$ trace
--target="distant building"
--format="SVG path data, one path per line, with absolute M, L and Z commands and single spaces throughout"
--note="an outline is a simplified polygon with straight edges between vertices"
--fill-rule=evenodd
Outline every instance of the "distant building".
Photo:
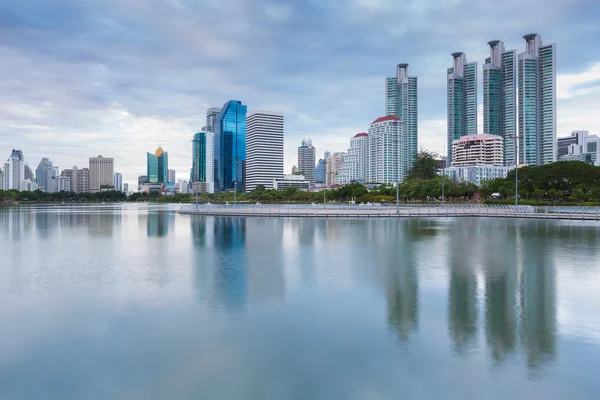
M 298 147 L 298 172 L 302 172 L 304 174 L 305 180 L 309 182 L 310 186 L 314 186 L 316 179 L 315 175 L 316 173 L 316 149 L 312 145 L 312 141 L 309 139 L 303 139 L 302 143 L 300 147 Z
M 177 184 L 177 191 L 182 194 L 188 194 L 189 192 L 189 182 L 186 180 L 179 180 Z
M 242 192 L 245 184 L 244 178 L 245 176 L 246 154 L 246 122 L 247 106 L 236 100 L 231 100 L 224 104 L 219 115 L 215 127 L 215 143 L 214 147 L 215 157 L 215 178 L 214 180 L 215 192 L 221 192 L 237 190 Z
M 75 165 L 72 169 L 66 169 L 62 171 L 61 176 L 68 177 L 70 187 L 70 191 L 77 193 L 85 193 L 89 192 L 89 168 L 78 169 Z
M 58 175 L 56 169 L 48 158 L 42 158 L 36 170 L 36 182 L 40 190 L 49 193 L 58 192 Z
M 578 160 L 591 163 L 596 166 L 600 166 L 600 138 L 596 135 L 590 135 L 588 131 L 582 130 L 572 132 L 570 136 L 557 139 L 557 148 L 558 160 L 561 161 Z
M 172 169 L 169 169 L 167 175 L 168 175 L 167 182 L 170 183 L 175 183 L 176 181 L 176 171 Z
M 294 174 L 298 172 L 298 167 L 295 165 L 293 165 L 291 169 L 291 173 Z
M 443 172 L 447 177 L 458 182 L 462 182 L 464 181 L 472 183 L 479 186 L 486 180 L 492 180 L 498 178 L 505 178 L 510 170 L 514 169 L 514 166 L 483 165 L 475 165 L 471 166 L 455 166 L 444 169 Z
M 315 172 L 315 182 L 324 184 L 326 180 L 326 158 L 320 158 L 317 162 Z
M 122 174 L 117 172 L 118 173 L 114 173 L 113 178 L 113 187 L 115 191 L 119 191 L 122 192 L 123 190 L 123 183 Z
M 503 152 L 504 149 L 502 137 L 497 135 L 481 134 L 464 136 L 452 142 L 452 166 L 492 165 L 497 166 L 504 165 Z
M 4 190 L 4 173 L 1 168 L 0 171 L 0 190 Z
M 27 179 L 23 181 L 22 188 L 23 191 L 34 191 L 38 190 L 38 186 L 36 182 L 31 180 L 32 179 Z
M 304 175 L 284 175 L 283 177 L 278 179 L 274 179 L 272 185 L 273 189 L 282 191 L 286 189 L 291 186 L 295 187 L 300 190 L 310 190 L 310 183 L 306 180 Z
M 214 168 L 214 133 L 210 132 L 199 132 L 194 135 L 192 142 L 192 167 L 190 179 L 192 183 L 197 182 L 202 182 L 207 184 L 205 186 L 208 193 L 214 193 L 214 177 L 215 173 Z
M 257 110 L 249 114 L 247 118 L 246 129 L 246 144 L 247 148 L 246 161 L 246 184 L 245 188 L 246 192 L 252 192 L 258 185 L 262 185 L 268 189 L 272 189 L 272 182 L 276 179 L 282 178 L 284 173 L 284 116 L 281 112 Z
M 15 190 L 20 191 L 24 190 L 23 187 L 23 183 L 25 179 L 25 164 L 23 154 L 20 150 L 14 150 L 13 148 L 11 155 L 4 165 L 4 190 Z
M 354 182 L 364 183 L 366 174 L 366 158 L 369 138 L 367 133 L 362 132 L 355 135 L 350 141 L 350 147 L 347 153 L 343 155 L 343 161 L 336 177 L 335 183 L 340 184 L 346 184 Z
M 24 179 L 26 180 L 35 181 L 36 178 L 34 173 L 33 171 L 27 163 L 25 163 L 24 168 Z
M 129 192 L 129 185 L 128 183 L 124 183 L 123 186 L 123 192 L 126 194 L 130 193 Z
M 335 153 L 326 160 L 326 185 L 329 186 L 336 184 L 336 177 L 342 165 L 344 158 L 345 153 Z
M 113 189 L 114 162 L 114 158 L 107 158 L 100 155 L 98 157 L 89 157 L 89 190 L 92 192 L 98 192 L 104 189 Z
M 219 115 L 221 111 L 221 108 L 213 107 L 212 107 L 207 110 L 206 115 L 206 125 L 203 130 L 203 131 L 208 132 L 215 133 L 215 125 L 217 124 L 217 120 Z
M 147 183 L 161 183 L 163 184 L 168 182 L 168 153 L 166 152 L 159 146 L 154 154 L 150 153 L 147 153 Z
M 408 64 L 404 63 L 397 66 L 396 77 L 386 77 L 386 115 L 397 117 L 402 128 L 399 134 L 401 134 L 399 152 L 400 172 L 399 174 L 401 178 L 407 176 L 408 172 L 415 162 L 418 150 L 418 77 L 408 75 Z
M 62 176 L 58 176 L 57 181 L 58 182 L 57 186 L 58 192 L 70 192 L 71 190 L 71 184 L 70 177 L 68 176 L 60 175 Z

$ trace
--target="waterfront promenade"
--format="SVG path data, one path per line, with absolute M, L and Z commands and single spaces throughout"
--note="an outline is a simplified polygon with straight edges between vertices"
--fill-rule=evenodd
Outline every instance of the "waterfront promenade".
M 402 206 L 398 209 L 393 206 L 377 206 L 311 205 L 286 206 L 278 205 L 184 205 L 179 210 L 180 214 L 224 216 L 309 218 L 384 218 L 421 217 L 426 218 L 449 217 L 485 217 L 508 218 L 548 219 L 600 221 L 600 208 L 594 207 L 548 207 L 514 206 L 461 205 L 439 206 Z

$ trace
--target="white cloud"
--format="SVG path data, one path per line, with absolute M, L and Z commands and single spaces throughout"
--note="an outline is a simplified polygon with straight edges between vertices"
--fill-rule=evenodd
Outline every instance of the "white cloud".
M 600 61 L 593 64 L 587 69 L 581 72 L 566 74 L 557 74 L 557 97 L 559 100 L 568 99 L 574 96 L 591 94 L 600 91 Z M 595 83 L 596 87 L 582 87 L 584 84 Z

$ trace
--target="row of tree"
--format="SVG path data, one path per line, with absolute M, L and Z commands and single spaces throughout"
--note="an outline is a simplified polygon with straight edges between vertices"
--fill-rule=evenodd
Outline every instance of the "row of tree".
M 32 191 L 0 190 L 0 201 L 5 203 L 8 202 L 69 202 L 96 202 L 100 201 L 107 202 L 115 202 L 126 201 L 127 197 L 125 193 L 118 191 L 105 191 L 94 193 L 77 193 L 64 191 L 52 193 L 46 193 L 40 190 Z

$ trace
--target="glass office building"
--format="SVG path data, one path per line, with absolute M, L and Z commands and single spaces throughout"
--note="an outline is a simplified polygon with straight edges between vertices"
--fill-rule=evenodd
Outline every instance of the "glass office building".
M 235 189 L 239 192 L 244 191 L 245 181 L 246 143 L 246 122 L 247 106 L 236 100 L 231 100 L 224 104 L 218 117 L 215 128 L 215 134 L 214 151 L 215 155 L 214 168 L 214 180 L 216 192 L 232 191 Z
M 166 183 L 168 176 L 168 153 L 166 152 L 159 146 L 155 153 L 147 153 L 147 181 L 150 183 Z

